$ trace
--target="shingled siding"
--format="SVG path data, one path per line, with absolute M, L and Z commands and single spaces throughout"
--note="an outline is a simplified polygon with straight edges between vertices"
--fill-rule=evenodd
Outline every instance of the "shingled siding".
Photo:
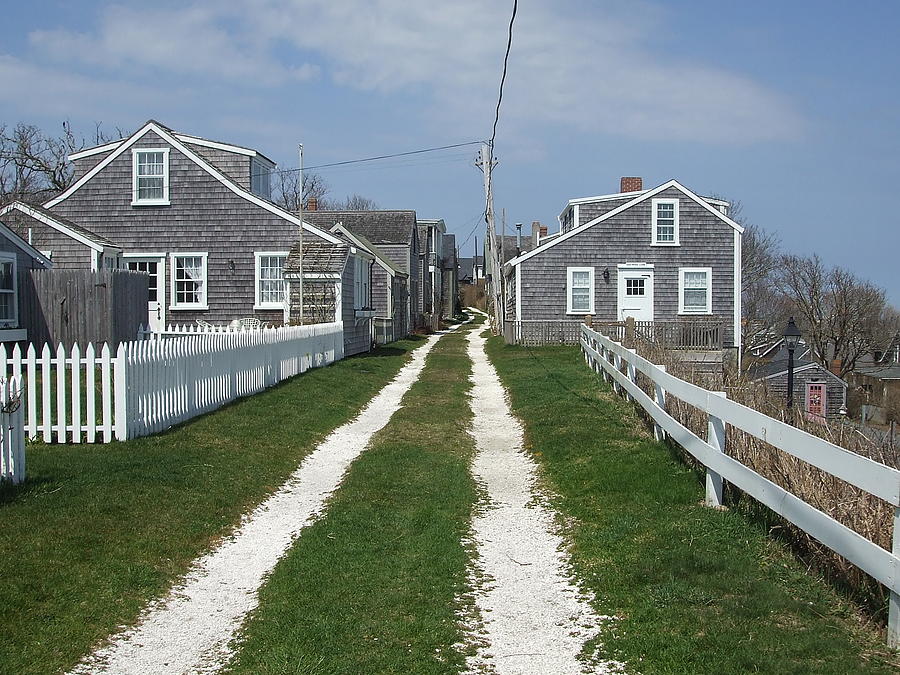
M 837 378 L 831 375 L 822 367 L 817 365 L 816 367 L 794 372 L 794 404 L 798 410 L 805 410 L 807 384 L 814 383 L 826 384 L 826 418 L 841 418 L 840 411 L 846 404 L 846 386 Z M 767 389 L 771 395 L 786 401 L 787 389 L 787 373 L 780 375 L 764 381 Z
M 344 337 L 344 348 L 345 356 L 370 351 L 372 343 L 372 319 L 356 319 L 354 305 L 354 272 L 353 257 L 344 268 L 342 275 L 342 317 Z
M 673 187 L 662 192 L 657 198 L 679 198 L 680 247 L 651 246 L 651 198 L 546 250 L 520 264 L 521 319 L 571 319 L 579 317 L 566 314 L 566 268 L 570 266 L 594 267 L 595 273 L 595 316 L 600 320 L 617 320 L 617 265 L 628 263 L 649 263 L 654 265 L 654 319 L 659 320 L 678 318 L 678 268 L 683 267 L 712 267 L 712 313 L 724 320 L 726 346 L 734 345 L 734 229 Z M 608 267 L 610 275 L 608 283 L 603 280 L 603 272 Z M 515 285 L 515 273 L 508 278 Z
M 387 258 L 401 269 L 409 274 L 407 290 L 408 294 L 405 302 L 408 306 L 410 319 L 409 329 L 420 324 L 418 317 L 421 313 L 417 308 L 416 302 L 419 297 L 419 267 L 417 246 L 410 247 L 404 244 L 378 244 L 378 248 L 384 253 Z
M 127 253 L 166 253 L 166 321 L 170 323 L 192 322 L 197 319 L 221 323 L 237 318 L 254 316 L 264 321 L 279 325 L 283 320 L 282 310 L 255 311 L 254 306 L 255 251 L 288 251 L 297 238 L 298 226 L 273 214 L 237 195 L 173 147 L 169 153 L 170 202 L 168 206 L 132 206 L 132 154 L 129 148 L 83 186 L 51 210 L 117 243 Z M 168 254 L 174 252 L 207 252 L 208 310 L 171 309 L 172 270 Z M 136 143 L 134 147 L 166 147 L 168 143 L 150 131 Z
M 88 172 L 111 154 L 114 149 L 108 151 L 87 156 L 79 159 L 73 160 L 73 182 L 79 180 L 82 176 Z
M 250 164 L 251 160 L 249 156 L 187 142 L 186 146 L 234 180 L 239 185 L 247 190 L 251 190 Z
M 67 268 L 90 269 L 93 257 L 93 249 L 58 231 L 24 213 L 12 209 L 0 219 L 8 227 L 25 241 L 29 241 L 29 228 L 31 232 L 30 241 L 33 247 L 41 251 L 50 251 L 53 264 L 55 268 Z
M 613 199 L 598 202 L 578 204 L 578 226 L 582 225 L 606 213 L 615 209 L 633 199 L 634 197 L 629 198 Z
M 393 277 L 376 263 L 372 268 L 372 279 L 371 284 L 372 305 L 376 311 L 376 316 L 381 317 L 390 317 L 390 304 L 389 300 L 390 296 L 389 288 Z

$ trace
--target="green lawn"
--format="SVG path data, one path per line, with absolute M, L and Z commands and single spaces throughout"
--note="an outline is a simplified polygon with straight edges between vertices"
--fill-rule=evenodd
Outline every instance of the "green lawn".
M 469 555 L 461 540 L 469 527 L 476 491 L 468 470 L 474 444 L 466 431 L 471 415 L 466 394 L 471 364 L 465 353 L 464 331 L 443 337 L 430 354 L 420 380 L 406 394 L 402 407 L 351 467 L 341 487 L 331 499 L 325 516 L 306 530 L 260 592 L 260 606 L 245 628 L 241 651 L 231 669 L 237 673 L 457 673 L 463 667 L 463 657 L 451 646 L 461 639 L 456 619 L 454 598 L 466 590 L 466 566 Z
M 560 511 L 570 525 L 576 575 L 597 595 L 599 612 L 620 617 L 602 637 L 608 656 L 621 658 L 639 673 L 820 673 L 897 673 L 896 655 L 883 648 L 883 633 L 861 628 L 851 607 L 830 587 L 812 576 L 780 545 L 767 538 L 763 529 L 733 512 L 702 507 L 703 485 L 667 446 L 654 442 L 629 404 L 622 401 L 586 367 L 576 347 L 525 348 L 504 346 L 496 337 L 489 342 L 489 353 L 510 393 L 512 405 L 526 425 L 527 447 L 541 465 Z
M 0 673 L 46 673 L 69 667 L 122 623 L 132 622 L 147 600 L 163 593 L 176 577 L 186 572 L 189 563 L 238 522 L 241 515 L 278 488 L 306 454 L 333 429 L 352 417 L 399 369 L 422 340 L 414 339 L 317 369 L 164 434 L 122 443 L 88 446 L 29 445 L 27 449 L 28 481 L 21 487 L 0 487 L 0 627 Z

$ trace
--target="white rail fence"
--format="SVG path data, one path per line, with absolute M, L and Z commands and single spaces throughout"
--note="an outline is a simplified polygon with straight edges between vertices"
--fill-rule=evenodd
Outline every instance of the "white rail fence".
M 890 597 L 887 642 L 892 647 L 900 646 L 900 471 L 851 452 L 822 439 L 728 399 L 724 393 L 709 391 L 668 374 L 665 369 L 641 357 L 634 351 L 583 325 L 581 329 L 581 347 L 587 363 L 617 390 L 640 405 L 654 421 L 656 438 L 662 440 L 667 434 L 706 467 L 706 503 L 713 506 L 722 504 L 722 480 L 727 480 L 857 566 L 889 589 Z M 888 551 L 777 485 L 725 453 L 726 424 L 741 430 L 887 502 L 894 507 L 892 550 Z M 708 436 L 702 440 L 666 412 L 666 396 L 673 396 L 708 414 Z M 651 398 L 637 383 L 637 371 L 653 382 L 655 395 Z
M 11 378 L 0 383 L 0 480 L 9 481 L 15 484 L 21 483 L 25 477 L 25 437 L 23 425 L 23 410 L 21 406 L 21 378 Z
M 46 343 L 39 353 L 31 344 L 24 354 L 17 344 L 10 353 L 0 345 L 0 373 L 11 379 L 24 381 L 22 426 L 26 435 L 50 443 L 90 443 L 123 440 L 154 433 L 219 407 L 242 396 L 251 395 L 292 376 L 343 358 L 343 332 L 341 322 L 313 325 L 225 332 L 204 332 L 121 343 L 114 355 L 105 343 L 98 351 L 89 343 L 83 351 L 77 343 L 68 351 L 60 344 L 54 352 Z

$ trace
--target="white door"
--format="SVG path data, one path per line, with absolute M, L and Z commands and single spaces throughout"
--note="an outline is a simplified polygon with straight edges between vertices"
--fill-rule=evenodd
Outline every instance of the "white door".
M 151 330 L 155 332 L 163 330 L 165 325 L 165 257 L 148 257 L 144 258 L 130 257 L 126 259 L 126 265 L 129 270 L 149 273 L 149 281 L 148 323 Z
M 618 279 L 618 320 L 622 321 L 629 317 L 633 317 L 637 321 L 653 321 L 654 317 L 653 306 L 653 271 L 652 267 L 623 265 L 618 267 L 617 273 Z

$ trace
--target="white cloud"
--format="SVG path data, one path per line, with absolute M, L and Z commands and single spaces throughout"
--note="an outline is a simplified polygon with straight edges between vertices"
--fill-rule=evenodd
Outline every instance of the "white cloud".
M 79 64 L 121 82 L 135 81 L 143 69 L 153 69 L 201 91 L 220 84 L 272 91 L 325 75 L 339 87 L 376 94 L 383 102 L 395 97 L 397 106 L 420 108 L 423 125 L 440 128 L 447 137 L 486 135 L 492 121 L 509 16 L 509 3 L 460 0 L 444 3 L 397 0 L 246 0 L 241 3 L 199 0 L 186 9 L 111 7 L 103 10 L 95 31 L 39 30 L 28 35 L 37 58 L 49 57 L 59 64 Z M 502 114 L 504 138 L 525 142 L 545 128 L 569 130 L 574 134 L 612 134 L 630 138 L 725 143 L 790 139 L 802 134 L 805 123 L 786 97 L 749 78 L 717 66 L 660 54 L 651 47 L 654 34 L 663 20 L 657 6 L 636 0 L 623 4 L 610 0 L 576 4 L 576 0 L 520 4 Z

